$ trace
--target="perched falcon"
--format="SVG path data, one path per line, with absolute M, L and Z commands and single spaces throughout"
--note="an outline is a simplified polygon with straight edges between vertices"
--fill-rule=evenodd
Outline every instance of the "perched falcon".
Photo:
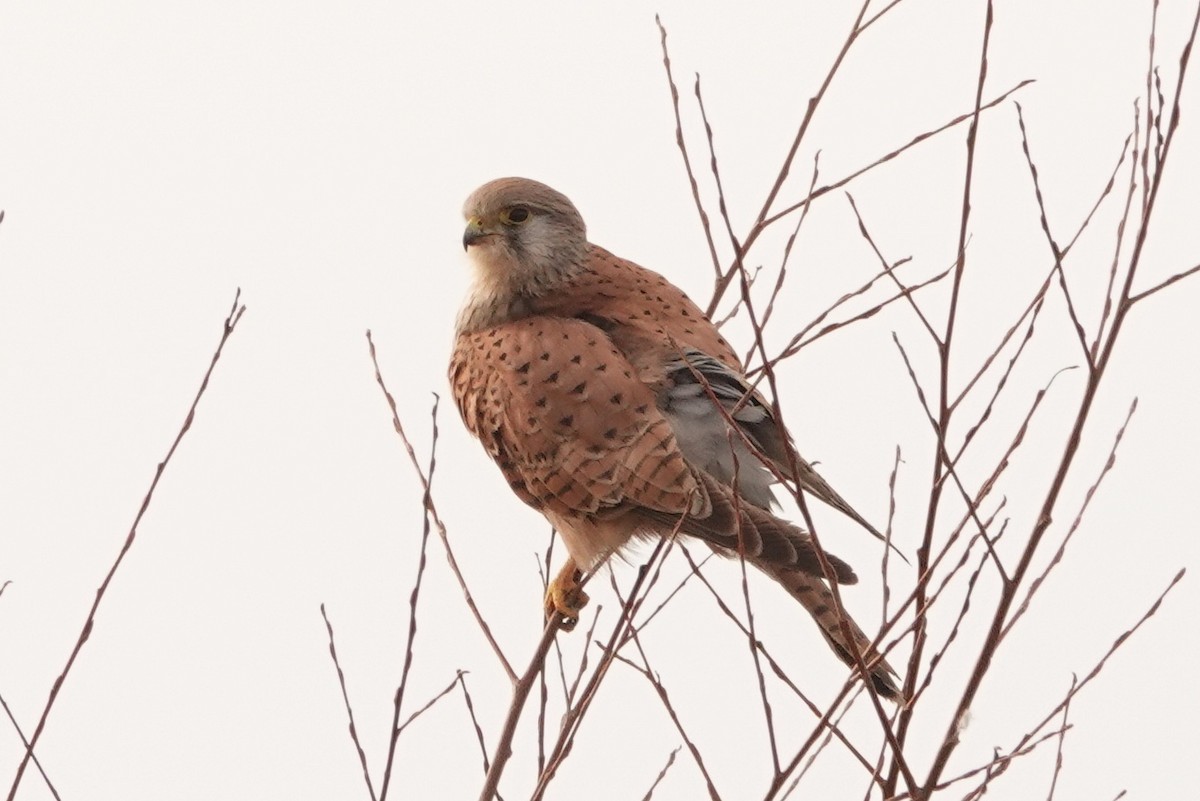
M 770 484 L 796 470 L 802 488 L 867 526 L 866 522 L 797 455 L 764 399 L 749 387 L 739 359 L 708 318 L 681 290 L 662 277 L 588 242 L 583 219 L 569 199 L 546 185 L 523 178 L 502 178 L 483 185 L 466 200 L 463 243 L 474 265 L 474 283 L 459 316 L 449 374 L 456 403 L 466 426 L 481 442 L 520 499 L 542 513 L 560 533 L 570 557 L 547 591 L 545 611 L 572 626 L 588 599 L 578 585 L 582 570 L 590 569 L 634 539 L 679 533 L 700 539 L 722 555 L 739 555 L 777 581 L 806 608 L 839 658 L 854 666 L 852 649 L 861 652 L 879 694 L 899 699 L 894 672 L 851 618 L 841 616 L 826 579 L 849 585 L 858 580 L 848 564 L 827 553 L 833 576 L 825 577 L 809 533 L 773 515 Z

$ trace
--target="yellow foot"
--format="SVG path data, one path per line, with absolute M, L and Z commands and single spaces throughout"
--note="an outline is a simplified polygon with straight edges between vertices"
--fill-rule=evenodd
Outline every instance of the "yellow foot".
M 578 586 L 582 575 L 573 561 L 568 560 L 556 577 L 550 582 L 545 595 L 544 608 L 547 620 L 551 620 L 557 615 L 562 617 L 561 628 L 570 632 L 578 621 L 580 611 L 588 604 L 589 596 Z

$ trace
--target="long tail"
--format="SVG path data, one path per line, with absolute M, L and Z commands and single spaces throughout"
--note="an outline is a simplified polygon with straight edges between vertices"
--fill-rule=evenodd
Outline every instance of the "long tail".
M 825 575 L 813 541 L 807 532 L 734 495 L 733 490 L 706 473 L 698 473 L 707 498 L 706 515 L 686 515 L 679 530 L 703 540 L 719 552 L 729 555 L 744 554 L 747 560 L 777 581 L 804 606 L 813 618 L 832 649 L 842 661 L 853 667 L 857 665 L 855 651 L 862 654 L 875 689 L 881 696 L 897 701 L 902 700 L 902 694 L 892 678 L 896 673 L 871 645 L 871 641 L 847 614 L 844 619 L 853 641 L 847 641 L 835 599 L 824 580 Z M 833 577 L 839 584 L 852 584 L 858 581 L 851 567 L 840 559 L 826 552 L 825 556 L 834 573 Z M 678 515 L 642 509 L 642 514 L 669 525 L 680 524 Z
M 872 683 L 879 695 L 897 702 L 902 701 L 902 694 L 892 678 L 897 675 L 893 669 L 871 645 L 871 641 L 849 615 L 839 616 L 836 601 L 828 588 L 821 580 L 799 571 L 757 561 L 756 566 L 779 583 L 805 607 L 815 621 L 831 648 L 844 663 L 853 667 L 857 665 L 854 650 L 862 653 L 864 663 L 868 666 Z M 842 624 L 843 619 L 853 639 L 853 645 L 848 644 Z

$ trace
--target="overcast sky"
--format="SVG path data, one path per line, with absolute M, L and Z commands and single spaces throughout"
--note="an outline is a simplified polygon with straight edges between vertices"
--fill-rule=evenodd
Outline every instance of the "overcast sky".
M 318 608 L 327 604 L 373 775 L 381 773 L 421 534 L 421 494 L 373 377 L 364 332 L 371 328 L 402 417 L 425 460 L 433 393 L 443 394 L 454 316 L 468 280 L 459 207 L 472 188 L 496 176 L 528 175 L 566 192 L 583 212 L 593 241 L 664 274 L 706 301 L 713 270 L 679 153 L 654 12 L 661 13 L 683 97 L 685 130 L 710 211 L 716 199 L 690 83 L 700 73 L 734 228 L 743 234 L 758 212 L 803 114 L 854 18 L 823 3 L 349 3 L 5 3 L 0 12 L 0 414 L 0 582 L 0 693 L 29 733 L 206 368 L 237 287 L 248 307 L 55 707 L 37 754 L 64 799 L 366 798 Z M 1058 570 L 1006 645 L 979 697 L 949 776 L 1012 746 L 1149 606 L 1181 567 L 1198 567 L 1200 279 L 1154 296 L 1131 314 L 1050 537 L 1059 542 L 1135 397 L 1140 403 L 1107 478 Z M 1014 96 L 1022 104 L 1054 234 L 1068 240 L 1108 180 L 1144 91 L 1150 2 L 1023 1 L 998 4 L 985 96 L 1037 79 Z M 781 369 L 781 399 L 800 449 L 869 519 L 885 522 L 895 448 L 904 454 L 897 487 L 896 542 L 911 555 L 923 527 L 932 438 L 894 343 L 895 331 L 932 388 L 936 356 L 909 308 L 899 306 L 806 349 Z M 1057 799 L 1166 798 L 1199 782 L 1200 590 L 1191 574 L 1073 705 Z M 781 200 L 803 198 L 817 150 L 822 181 L 836 179 L 972 106 L 983 3 L 905 0 L 855 45 L 816 117 Z M 550 529 L 517 499 L 444 403 L 433 493 L 470 584 L 509 659 L 524 666 L 541 631 L 537 561 Z M 702 588 L 688 586 L 644 640 L 725 798 L 761 798 L 770 758 L 747 647 Z M 959 387 L 1028 300 L 1052 262 L 1038 219 L 1011 101 L 983 117 L 954 382 Z M 961 204 L 965 128 L 956 128 L 848 185 L 879 246 L 917 281 L 953 263 Z M 680 739 L 647 682 L 615 665 L 550 798 L 641 798 Z M 437 540 L 431 541 L 405 716 L 464 671 L 490 749 L 508 704 L 508 683 L 470 617 Z M 841 191 L 812 205 L 769 341 L 777 344 L 879 268 Z M 443 699 L 400 740 L 396 790 L 411 798 L 475 798 L 483 763 L 461 695 Z M 1138 288 L 1200 262 L 1198 84 L 1193 74 Z M 1003 486 L 1015 540 L 1027 534 L 1084 383 L 1079 369 L 1060 374 Z M 758 579 L 751 585 L 762 640 L 815 699 L 832 699 L 846 673 L 785 593 Z M 1057 294 L 970 471 L 977 482 L 1011 437 L 1019 411 L 1060 369 L 1081 364 Z M 912 758 L 923 775 L 984 633 L 998 581 L 987 573 L 942 684 L 913 733 Z M 864 576 L 845 601 L 869 629 L 880 620 L 879 547 L 837 515 L 817 510 L 824 542 Z M 1120 199 L 1107 203 L 1067 266 L 1094 332 L 1116 232 Z M 799 798 L 863 798 L 867 776 L 834 747 L 801 786 Z M 990 798 L 1044 797 L 1054 765 L 1051 743 L 997 781 Z M 1194 8 L 1170 0 L 1160 10 L 1158 46 L 1168 88 Z M 771 685 L 785 753 L 798 748 L 813 719 L 785 689 Z M 524 727 L 503 785 L 507 799 L 527 797 L 536 773 L 531 728 Z M 682 752 L 654 798 L 695 799 L 705 784 Z M 23 752 L 12 724 L 0 719 L 0 787 L 7 787 Z M 778 268 L 782 237 L 759 243 L 751 265 Z M 737 599 L 736 567 L 714 568 L 716 584 Z M 52 797 L 31 769 L 19 798 Z M 602 575 L 592 595 L 611 620 L 614 601 Z M 867 714 L 858 728 L 870 756 L 878 735 Z M 570 663 L 584 646 L 577 632 L 562 643 Z M 912 586 L 912 570 L 897 569 L 894 593 Z

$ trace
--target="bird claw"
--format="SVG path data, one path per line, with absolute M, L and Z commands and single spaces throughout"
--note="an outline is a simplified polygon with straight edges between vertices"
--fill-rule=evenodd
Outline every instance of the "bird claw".
M 547 586 L 544 602 L 545 619 L 552 620 L 559 615 L 561 628 L 566 631 L 572 631 L 578 621 L 580 612 L 589 603 L 589 597 L 578 584 L 583 574 L 569 562 L 563 569 Z

